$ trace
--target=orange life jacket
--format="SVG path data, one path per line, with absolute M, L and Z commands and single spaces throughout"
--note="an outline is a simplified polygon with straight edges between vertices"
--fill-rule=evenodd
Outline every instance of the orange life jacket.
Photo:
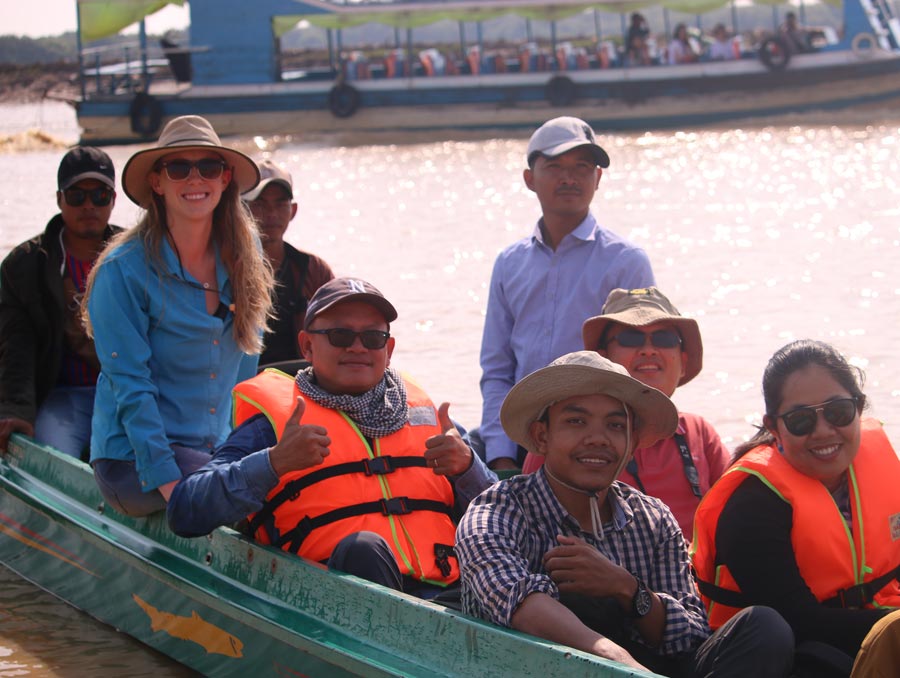
M 454 490 L 447 479 L 426 466 L 423 454 L 426 439 L 441 432 L 433 402 L 416 384 L 404 378 L 411 420 L 400 430 L 384 437 L 368 441 L 344 412 L 323 407 L 306 397 L 303 421 L 325 427 L 331 441 L 330 452 L 322 465 L 283 475 L 268 496 L 264 508 L 249 519 L 255 538 L 316 561 L 326 561 L 340 540 L 355 532 L 368 531 L 380 534 L 392 548 L 401 572 L 418 580 L 439 585 L 448 585 L 460 577 L 454 551 L 455 527 L 450 517 L 454 504 Z M 234 426 L 261 412 L 268 418 L 279 440 L 300 394 L 293 378 L 277 370 L 268 370 L 234 387 Z
M 719 517 L 735 489 L 750 475 L 756 476 L 782 499 L 790 504 L 793 512 L 791 536 L 795 558 L 803 579 L 820 602 L 847 607 L 900 607 L 900 586 L 895 578 L 900 561 L 900 495 L 896 489 L 900 474 L 900 462 L 880 424 L 873 419 L 863 419 L 860 449 L 848 472 L 852 526 L 852 535 L 828 489 L 820 482 L 794 469 L 774 447 L 767 445 L 756 447 L 738 460 L 709 491 L 697 509 L 691 556 L 699 589 L 713 629 L 720 627 L 743 607 L 754 603 L 744 599 L 728 568 L 717 561 L 715 539 Z

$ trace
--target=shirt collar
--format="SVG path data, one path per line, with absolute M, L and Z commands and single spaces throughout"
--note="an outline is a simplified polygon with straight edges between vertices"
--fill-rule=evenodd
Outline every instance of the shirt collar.
M 574 238 L 585 242 L 596 240 L 596 231 L 597 221 L 590 210 L 585 218 L 573 231 L 563 238 L 564 241 L 569 238 Z M 541 228 L 543 217 L 536 222 L 531 238 L 546 247 Z

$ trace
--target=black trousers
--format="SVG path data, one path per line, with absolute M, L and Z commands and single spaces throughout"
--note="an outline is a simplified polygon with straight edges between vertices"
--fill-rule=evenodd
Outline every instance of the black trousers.
M 401 574 L 392 550 L 383 537 L 375 533 L 363 531 L 346 536 L 336 546 L 326 564 L 331 569 L 337 570 L 425 599 L 436 599 L 449 606 L 457 608 L 459 583 L 444 587 L 427 584 Z
M 613 599 L 590 599 L 580 596 L 564 595 L 559 599 L 586 625 L 624 648 L 639 662 L 654 672 L 673 678 L 786 678 L 791 675 L 794 650 L 794 636 L 790 627 L 780 614 L 771 608 L 759 606 L 744 609 L 714 633 L 695 651 L 677 656 L 663 656 L 646 646 L 632 640 L 626 629 L 627 621 L 621 606 Z

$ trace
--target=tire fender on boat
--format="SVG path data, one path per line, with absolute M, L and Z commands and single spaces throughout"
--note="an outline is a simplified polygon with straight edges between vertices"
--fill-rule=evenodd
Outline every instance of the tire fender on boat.
M 783 39 L 779 37 L 769 37 L 762 42 L 759 51 L 759 57 L 762 63 L 771 71 L 781 71 L 785 69 L 790 61 L 791 55 L 789 48 Z
M 569 77 L 558 75 L 550 79 L 545 86 L 545 98 L 552 106 L 557 107 L 567 106 L 574 102 L 576 95 L 576 85 Z
M 162 106 L 156 98 L 145 92 L 139 92 L 131 101 L 129 112 L 131 131 L 145 138 L 155 137 L 160 127 L 163 115 Z
M 329 93 L 328 100 L 329 107 L 334 116 L 340 118 L 347 118 L 353 115 L 358 109 L 360 102 L 360 95 L 358 90 L 353 86 L 343 83 L 338 83 L 332 87 Z
M 876 37 L 872 33 L 864 32 L 855 35 L 851 42 L 851 48 L 854 55 L 859 59 L 869 59 L 874 55 L 874 51 L 879 47 Z

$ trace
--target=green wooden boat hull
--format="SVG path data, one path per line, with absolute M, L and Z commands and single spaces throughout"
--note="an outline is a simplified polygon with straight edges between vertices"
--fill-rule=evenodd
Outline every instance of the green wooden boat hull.
M 650 675 L 578 651 L 490 625 L 448 609 L 322 567 L 249 540 L 223 527 L 204 539 L 181 539 L 170 532 L 162 515 L 140 518 L 123 517 L 105 506 L 88 466 L 15 434 L 8 454 L 0 458 L 0 561 L 15 572 L 81 610 L 206 675 L 247 677 L 354 676 L 469 676 L 481 678 L 504 676 L 624 678 Z

